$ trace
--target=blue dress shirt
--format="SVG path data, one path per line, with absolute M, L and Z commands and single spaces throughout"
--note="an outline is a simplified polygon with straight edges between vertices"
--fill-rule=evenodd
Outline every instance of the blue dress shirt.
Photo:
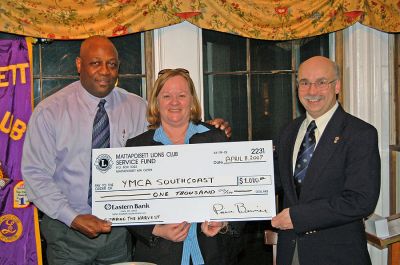
M 76 81 L 41 102 L 35 109 L 30 119 L 24 145 L 22 161 L 22 173 L 28 198 L 42 211 L 51 218 L 57 219 L 69 226 L 78 214 L 91 214 L 91 208 L 87 203 L 90 172 L 92 126 L 100 99 L 88 93 L 82 86 L 80 81 Z M 138 96 L 127 92 L 121 88 L 115 87 L 110 94 L 105 97 L 106 101 L 105 107 L 110 121 L 110 147 L 123 147 L 128 139 L 142 133 L 147 129 L 146 112 L 146 101 Z

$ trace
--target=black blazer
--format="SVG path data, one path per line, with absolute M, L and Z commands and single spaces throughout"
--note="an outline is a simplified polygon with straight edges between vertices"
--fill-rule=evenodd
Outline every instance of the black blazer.
M 328 123 L 317 145 L 303 182 L 300 197 L 296 195 L 292 166 L 292 157 L 294 145 L 299 128 L 305 117 L 301 117 L 295 120 L 284 129 L 276 146 L 276 183 L 277 191 L 283 190 L 283 208 L 290 208 L 290 214 L 294 229 L 279 232 L 277 254 L 277 264 L 282 265 L 290 265 L 297 241 L 299 260 L 301 264 L 310 265 L 344 265 L 357 264 L 362 265 L 371 264 L 368 252 L 363 219 L 373 213 L 379 196 L 380 188 L 380 162 L 377 133 L 376 129 L 371 125 L 347 113 L 339 106 Z
M 142 226 L 130 226 L 128 229 L 136 239 L 136 247 L 134 255 L 134 261 L 151 262 L 160 265 L 180 265 L 181 261 L 183 246 L 183 242 L 174 242 L 153 236 L 152 231 L 155 225 L 144 225 Z M 227 234 L 218 234 L 213 237 L 207 237 L 201 231 L 200 224 L 198 224 L 197 231 L 197 235 L 201 251 L 206 265 L 231 265 L 235 264 L 241 244 L 240 243 L 240 234 L 245 222 L 234 222 L 229 224 L 230 228 Z M 203 123 L 201 124 L 211 129 L 203 133 L 193 135 L 189 141 L 191 145 L 197 143 L 222 142 L 227 141 L 225 134 L 221 131 L 210 125 Z M 141 146 L 162 145 L 162 143 L 153 140 L 155 130 L 150 130 L 134 138 L 128 140 L 126 146 Z

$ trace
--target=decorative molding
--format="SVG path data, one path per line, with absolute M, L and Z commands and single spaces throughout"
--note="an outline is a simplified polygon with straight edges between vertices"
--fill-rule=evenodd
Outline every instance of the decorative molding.
M 155 79 L 157 78 L 157 74 L 161 69 L 170 68 L 184 68 L 188 70 L 196 88 L 196 92 L 201 104 L 203 104 L 203 86 L 202 49 L 202 34 L 201 29 L 187 22 L 181 22 L 183 23 L 163 28 L 154 30 L 154 48 L 155 60 L 154 67 Z

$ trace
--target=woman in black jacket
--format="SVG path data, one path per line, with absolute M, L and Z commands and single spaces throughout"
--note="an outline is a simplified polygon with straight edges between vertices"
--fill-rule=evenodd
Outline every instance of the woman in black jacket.
M 236 263 L 239 246 L 239 234 L 244 224 L 236 222 L 232 223 L 224 222 L 205 222 L 198 224 L 191 224 L 184 222 L 177 224 L 164 224 L 131 226 L 127 228 L 137 240 L 134 260 L 152 262 L 158 265 L 198 265 L 202 264 L 211 265 L 231 265 Z M 201 108 L 195 92 L 194 85 L 187 70 L 180 68 L 176 69 L 161 70 L 150 97 L 148 111 L 149 131 L 127 141 L 126 146 L 142 146 L 220 142 L 227 141 L 225 134 L 221 131 L 200 121 L 201 115 Z

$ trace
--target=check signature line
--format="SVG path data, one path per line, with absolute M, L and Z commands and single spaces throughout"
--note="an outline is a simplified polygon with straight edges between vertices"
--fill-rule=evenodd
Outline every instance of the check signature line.
M 268 216 L 261 216 L 245 217 L 240 218 L 238 217 L 234 218 L 228 217 L 230 218 L 210 218 L 210 221 L 214 221 L 229 220 L 244 220 L 242 219 L 248 220 L 252 219 L 257 220 L 263 220 L 274 217 L 270 215 Z

